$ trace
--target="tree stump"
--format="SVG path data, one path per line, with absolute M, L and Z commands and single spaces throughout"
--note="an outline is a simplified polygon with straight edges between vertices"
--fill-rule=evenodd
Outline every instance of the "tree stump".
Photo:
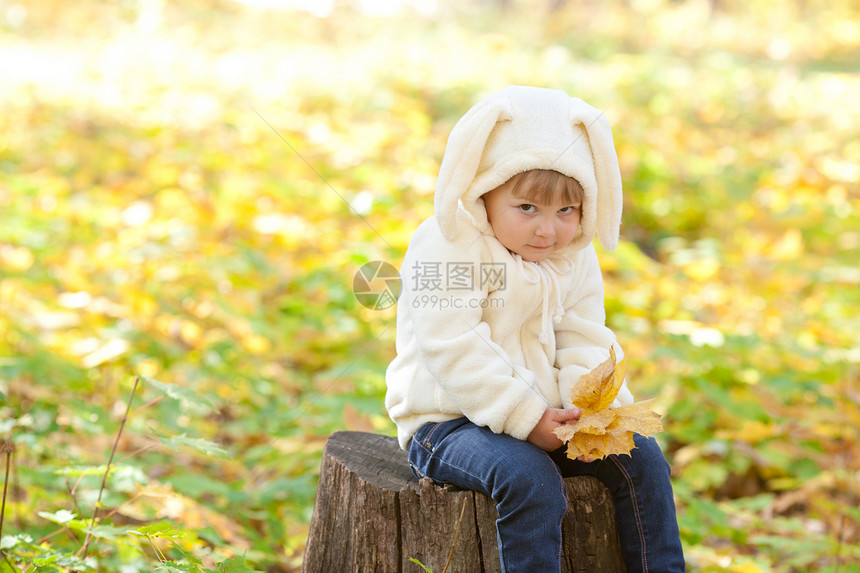
M 483 494 L 451 487 L 439 487 L 428 479 L 417 480 L 410 471 L 405 453 L 394 438 L 362 432 L 337 432 L 328 439 L 324 450 L 318 489 L 302 571 L 308 573 L 422 573 L 421 567 L 409 559 L 416 559 L 435 573 L 442 573 L 446 566 L 449 573 L 494 573 L 500 571 L 495 522 L 498 518 L 494 501 Z M 607 489 L 596 479 L 590 477 L 566 478 L 569 507 L 562 526 L 564 544 L 562 573 L 625 572 L 614 516 L 613 502 Z

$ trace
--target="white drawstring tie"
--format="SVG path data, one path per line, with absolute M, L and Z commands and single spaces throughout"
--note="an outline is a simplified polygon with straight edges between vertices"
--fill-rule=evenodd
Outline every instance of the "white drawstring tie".
M 553 328 L 553 324 L 558 324 L 564 315 L 563 296 L 558 285 L 558 276 L 570 273 L 573 268 L 572 262 L 566 256 L 549 257 L 537 262 L 524 261 L 520 255 L 512 254 L 518 265 L 526 281 L 532 284 L 541 284 L 540 296 L 542 305 L 541 320 L 541 330 L 538 338 L 540 343 L 545 345 L 549 343 Z M 551 299 L 553 299 L 553 307 L 550 311 Z

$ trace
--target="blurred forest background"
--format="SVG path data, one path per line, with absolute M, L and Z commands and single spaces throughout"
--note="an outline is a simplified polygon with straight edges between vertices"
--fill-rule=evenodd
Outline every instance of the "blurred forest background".
M 219 0 L 0 1 L 0 479 L 5 476 L 0 571 L 297 571 L 302 561 L 324 439 L 341 428 L 394 433 L 383 407 L 384 370 L 394 351 L 394 308 L 374 312 L 356 302 L 352 276 L 369 260 L 399 264 L 413 229 L 432 212 L 432 192 L 447 135 L 456 120 L 480 97 L 511 83 L 561 88 L 604 110 L 612 124 L 627 192 L 621 248 L 599 252 L 607 283 L 608 320 L 628 352 L 630 384 L 639 399 L 657 396 L 667 430 L 659 437 L 672 464 L 685 551 L 693 572 L 860 572 L 860 383 L 860 264 L 860 7 L 851 0 L 597 0 L 259 1 L 256 6 Z

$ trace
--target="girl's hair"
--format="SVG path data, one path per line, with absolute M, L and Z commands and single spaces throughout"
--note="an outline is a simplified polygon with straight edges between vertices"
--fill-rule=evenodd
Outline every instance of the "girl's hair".
M 540 203 L 547 203 L 556 198 L 561 198 L 564 203 L 573 205 L 582 203 L 584 191 L 578 181 L 553 170 L 541 169 L 536 169 L 520 173 L 512 177 L 509 181 L 512 185 L 512 195 Z

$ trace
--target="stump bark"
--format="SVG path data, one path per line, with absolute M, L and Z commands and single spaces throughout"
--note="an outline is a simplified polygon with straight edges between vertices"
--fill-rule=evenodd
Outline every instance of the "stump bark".
M 498 553 L 495 523 L 497 515 L 494 501 L 483 494 L 451 487 L 439 487 L 428 479 L 417 480 L 409 469 L 405 453 L 394 438 L 362 432 L 337 432 L 327 440 L 322 461 L 318 490 L 302 569 L 302 573 L 422 573 L 422 568 L 410 559 L 416 559 L 436 573 L 457 573 L 493 573 L 501 571 Z M 569 506 L 562 525 L 563 543 L 562 573 L 625 572 L 614 516 L 614 507 L 609 492 L 598 480 L 588 477 L 566 478 Z

